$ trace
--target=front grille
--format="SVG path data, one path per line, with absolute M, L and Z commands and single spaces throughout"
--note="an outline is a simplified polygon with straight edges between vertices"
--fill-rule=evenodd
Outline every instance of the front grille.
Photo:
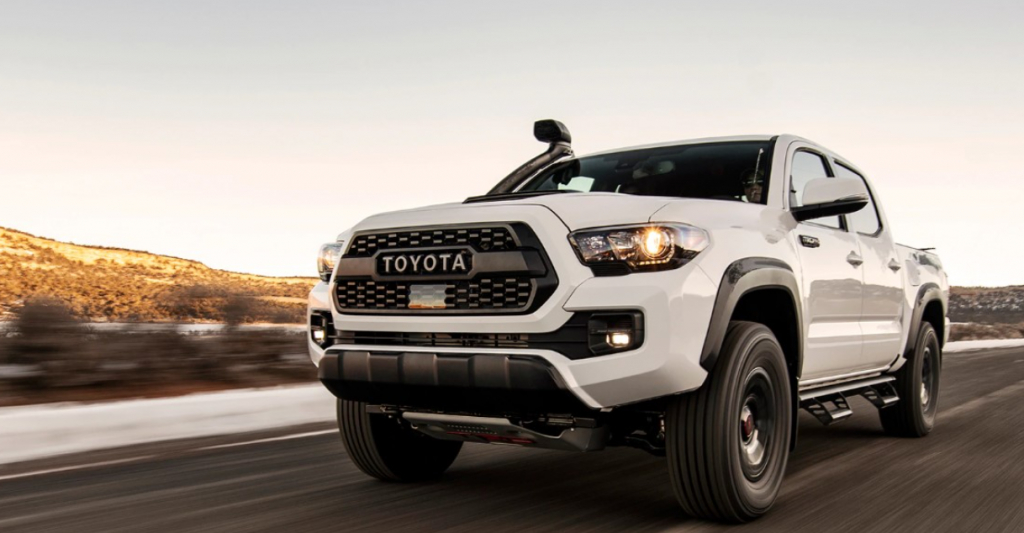
M 530 348 L 530 334 L 520 333 L 497 334 L 483 333 L 415 333 L 393 332 L 353 331 L 338 331 L 332 340 L 338 344 L 355 345 L 401 346 L 467 348 L 495 348 L 500 349 L 521 348 Z M 585 331 L 576 340 L 581 344 L 586 342 Z
M 503 314 L 528 313 L 542 305 L 557 287 L 557 277 L 535 233 L 523 222 L 438 227 L 406 228 L 356 234 L 338 264 L 334 281 L 336 306 L 340 312 L 358 314 Z M 465 257 L 466 269 L 458 271 L 449 266 L 449 257 Z M 387 268 L 389 263 L 395 266 L 395 270 Z
M 448 246 L 469 246 L 478 252 L 515 250 L 517 246 L 514 238 L 507 227 L 475 227 L 471 228 L 451 228 L 402 231 L 375 233 L 355 236 L 345 257 L 372 257 L 378 250 L 409 249 Z
M 331 339 L 335 345 L 379 346 L 407 347 L 488 349 L 525 349 L 550 350 L 558 352 L 572 360 L 584 359 L 595 355 L 589 347 L 588 325 L 593 313 L 576 313 L 560 328 L 552 332 L 540 333 L 481 333 L 459 332 L 446 333 L 422 332 L 359 331 L 338 330 Z
M 516 310 L 528 307 L 535 283 L 529 277 L 512 277 L 510 278 L 483 278 L 472 280 L 437 282 L 431 281 L 431 285 L 445 286 L 443 296 L 446 310 L 501 309 Z M 349 280 L 337 282 L 337 300 L 340 308 L 350 310 L 416 310 L 409 307 L 409 289 L 415 283 L 365 280 Z

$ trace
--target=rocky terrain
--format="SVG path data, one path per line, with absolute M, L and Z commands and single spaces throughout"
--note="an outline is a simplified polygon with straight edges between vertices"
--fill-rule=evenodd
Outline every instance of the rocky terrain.
M 305 297 L 315 278 L 278 278 L 216 270 L 199 262 L 137 251 L 70 244 L 35 236 L 14 230 L 0 228 L 0 318 L 10 319 L 15 310 L 34 297 L 58 300 L 76 318 L 93 321 L 162 321 L 247 323 L 251 322 L 304 323 Z
M 988 324 L 1017 324 L 1024 323 L 1024 286 L 1010 286 L 997 288 L 975 287 L 953 287 L 951 291 L 949 316 L 952 322 L 972 322 Z
M 1024 338 L 1024 285 L 994 288 L 982 287 L 951 287 L 949 318 L 953 324 L 951 328 L 951 340 L 1011 339 Z

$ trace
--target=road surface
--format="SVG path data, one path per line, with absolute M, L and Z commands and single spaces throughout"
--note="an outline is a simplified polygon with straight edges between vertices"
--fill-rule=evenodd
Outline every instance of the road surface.
M 0 531 L 132 532 L 137 531 L 501 531 L 823 531 L 861 533 L 868 531 L 1024 531 L 1024 348 L 947 354 L 941 389 L 939 421 L 935 432 L 924 440 L 895 439 L 882 435 L 875 410 L 861 400 L 854 401 L 855 417 L 828 429 L 802 413 L 798 447 L 791 457 L 783 492 L 770 514 L 753 524 L 730 528 L 687 518 L 672 497 L 663 460 L 632 449 L 613 449 L 588 455 L 470 444 L 440 482 L 417 485 L 386 484 L 366 478 L 348 461 L 338 437 L 325 426 L 310 426 L 268 433 L 148 445 L 11 466 L 0 470 Z

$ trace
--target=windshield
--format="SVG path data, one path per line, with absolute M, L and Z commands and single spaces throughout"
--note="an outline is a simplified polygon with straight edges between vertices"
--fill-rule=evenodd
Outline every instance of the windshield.
M 569 190 L 584 192 L 609 192 L 647 196 L 659 196 L 729 200 L 766 204 L 768 185 L 765 174 L 770 162 L 770 141 L 744 141 L 683 145 L 618 152 L 605 155 L 580 158 L 557 164 L 533 177 L 518 192 Z

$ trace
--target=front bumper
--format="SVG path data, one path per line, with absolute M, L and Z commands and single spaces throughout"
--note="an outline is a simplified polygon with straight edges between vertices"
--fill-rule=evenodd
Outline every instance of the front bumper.
M 708 373 L 698 364 L 717 292 L 717 284 L 693 262 L 677 270 L 615 277 L 594 277 L 577 262 L 578 269 L 560 269 L 563 290 L 534 314 L 514 317 L 460 317 L 446 320 L 435 317 L 388 316 L 369 321 L 365 318 L 334 314 L 335 328 L 383 331 L 473 333 L 531 333 L 556 331 L 577 312 L 635 309 L 644 314 L 645 338 L 643 345 L 632 351 L 575 360 L 550 350 L 360 345 L 336 345 L 324 350 L 310 340 L 311 358 L 320 366 L 323 382 L 337 394 L 343 385 L 364 401 L 390 403 L 381 400 L 410 393 L 415 401 L 426 395 L 449 396 L 465 410 L 480 402 L 497 401 L 500 405 L 531 407 L 549 405 L 546 412 L 557 412 L 556 406 L 603 409 L 694 390 L 702 385 Z M 508 373 L 514 368 L 542 368 L 552 379 L 538 390 L 536 379 L 525 381 Z M 328 284 L 319 282 L 310 295 L 310 311 L 331 309 Z M 506 370 L 480 374 L 481 370 L 501 367 Z M 529 376 L 540 376 L 540 370 L 529 370 Z M 567 404 L 565 390 L 572 395 Z
M 328 350 L 319 366 L 319 378 L 332 393 L 341 398 L 369 403 L 382 403 L 449 412 L 505 413 L 512 412 L 547 413 L 585 413 L 589 408 L 570 392 L 555 369 L 541 357 L 493 353 L 467 354 L 438 353 L 427 350 L 396 352 L 383 352 L 359 350 Z

